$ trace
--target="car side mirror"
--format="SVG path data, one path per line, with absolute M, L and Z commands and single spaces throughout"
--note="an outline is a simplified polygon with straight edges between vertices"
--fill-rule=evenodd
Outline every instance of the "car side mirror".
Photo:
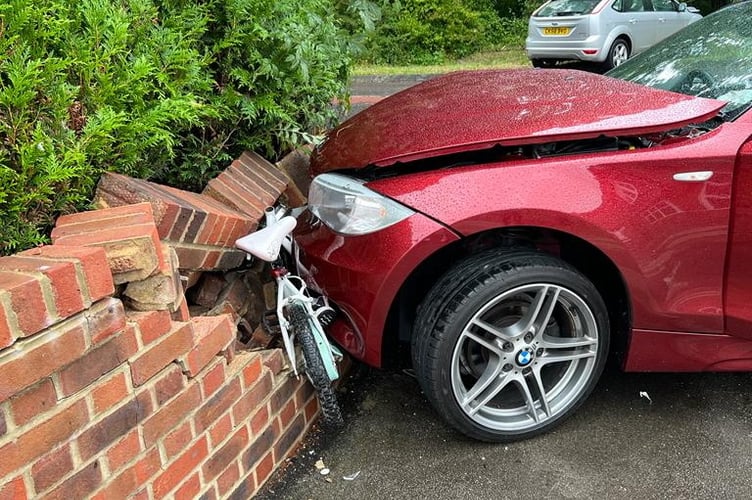
M 687 4 L 683 2 L 682 2 L 677 5 L 677 11 L 680 12 L 685 12 L 687 9 Z

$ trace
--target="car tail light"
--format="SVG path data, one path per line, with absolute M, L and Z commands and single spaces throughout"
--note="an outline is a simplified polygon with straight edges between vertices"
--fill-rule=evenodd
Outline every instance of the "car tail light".
M 598 53 L 598 49 L 585 49 L 581 51 L 584 53 L 582 54 L 589 55 L 594 55 Z
M 314 178 L 309 189 L 308 203 L 310 211 L 332 230 L 336 232 L 348 235 L 362 235 L 375 232 L 397 223 L 414 214 L 412 210 L 364 186 L 362 181 L 338 174 L 325 173 Z

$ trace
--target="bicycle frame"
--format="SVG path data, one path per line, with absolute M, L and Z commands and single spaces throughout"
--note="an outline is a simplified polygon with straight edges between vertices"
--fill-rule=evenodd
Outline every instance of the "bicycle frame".
M 277 287 L 276 312 L 286 353 L 296 376 L 298 375 L 297 364 L 297 357 L 294 346 L 294 339 L 289 330 L 290 325 L 285 314 L 285 308 L 294 303 L 301 304 L 305 309 L 311 331 L 320 354 L 328 376 L 332 382 L 339 377 L 335 361 L 342 358 L 342 353 L 328 341 L 319 317 L 326 313 L 334 313 L 326 297 L 311 297 L 303 279 L 290 273 L 282 264 L 278 254 L 283 249 L 292 256 L 297 258 L 291 233 L 295 226 L 294 217 L 284 216 L 284 210 L 276 210 L 270 207 L 265 211 L 266 227 L 238 240 L 235 245 L 252 255 L 271 263 L 272 271 Z
M 339 376 L 336 364 L 336 358 L 342 358 L 342 353 L 328 342 L 323 328 L 319 320 L 321 314 L 328 311 L 333 311 L 324 297 L 324 304 L 314 309 L 313 304 L 315 299 L 309 296 L 306 292 L 307 288 L 301 277 L 290 274 L 284 267 L 275 267 L 273 271 L 277 285 L 277 303 L 276 308 L 286 352 L 295 373 L 297 376 L 297 360 L 292 336 L 289 332 L 289 324 L 284 313 L 285 307 L 293 303 L 299 303 L 305 308 L 311 331 L 321 356 L 328 375 L 331 381 L 336 380 Z

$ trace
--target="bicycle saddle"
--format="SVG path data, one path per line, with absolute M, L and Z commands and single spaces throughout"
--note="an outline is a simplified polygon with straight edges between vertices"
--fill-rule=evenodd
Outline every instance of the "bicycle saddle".
M 275 223 L 236 240 L 235 246 L 260 259 L 269 262 L 275 261 L 278 257 L 284 240 L 292 231 L 295 227 L 297 223 L 296 219 L 291 216 L 285 216 Z

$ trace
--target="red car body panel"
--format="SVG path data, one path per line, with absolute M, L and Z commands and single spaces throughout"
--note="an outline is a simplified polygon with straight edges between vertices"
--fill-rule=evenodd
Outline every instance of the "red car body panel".
M 469 109 L 453 109 L 454 98 L 467 97 L 479 107 L 485 101 L 481 90 L 451 91 L 451 87 L 469 76 L 458 73 L 435 87 L 423 84 L 375 106 L 336 129 L 311 161 L 314 172 L 423 159 L 422 169 L 371 181 L 366 186 L 415 210 L 417 214 L 380 232 L 356 237 L 339 235 L 320 224 L 301 224 L 295 235 L 310 279 L 342 308 L 346 320 L 332 329 L 333 337 L 357 358 L 375 366 L 381 366 L 384 329 L 390 309 L 409 274 L 430 255 L 461 239 L 499 228 L 540 227 L 576 237 L 599 249 L 621 273 L 630 304 L 632 330 L 623 367 L 631 371 L 752 370 L 752 201 L 752 112 L 697 137 L 681 136 L 649 147 L 544 158 L 517 158 L 509 156 L 496 162 L 426 171 L 432 156 L 493 145 L 507 140 L 528 143 L 626 133 L 640 135 L 707 118 L 718 110 L 719 102 L 688 97 L 595 76 L 563 71 L 535 72 L 535 80 L 526 72 L 481 73 L 482 87 L 495 79 L 523 86 L 524 75 L 535 81 L 525 95 L 542 95 L 530 109 L 541 110 L 522 132 L 517 123 L 506 131 L 492 134 L 490 125 L 520 112 L 519 102 L 508 104 L 489 96 L 490 112 L 468 116 L 485 124 L 476 125 L 459 117 Z M 613 118 L 613 97 L 629 95 L 633 112 L 628 119 Z M 675 174 L 712 171 L 711 179 L 701 182 L 679 182 Z M 571 102 L 573 107 L 558 115 L 552 112 L 554 103 Z M 554 80 L 565 86 L 580 83 L 580 88 L 555 89 Z M 406 104 L 416 98 L 421 105 L 412 109 Z M 649 107 L 655 96 L 664 106 Z M 617 95 L 604 82 L 615 85 Z
M 408 219 L 377 233 L 359 236 L 343 236 L 333 232 L 321 224 L 313 224 L 301 219 L 295 231 L 295 239 L 302 253 L 300 258 L 305 262 L 306 272 L 301 273 L 312 287 L 333 298 L 347 321 L 336 324 L 329 330 L 330 335 L 353 356 L 373 366 L 380 366 L 382 362 L 382 338 L 385 321 L 392 303 L 404 280 L 419 264 L 436 251 L 459 238 L 456 234 L 429 218 L 416 214 Z
M 379 102 L 340 125 L 314 153 L 312 160 L 312 173 L 371 165 L 384 166 L 464 151 L 486 149 L 496 144 L 507 146 L 597 137 L 601 135 L 637 135 L 674 129 L 692 122 L 699 122 L 716 114 L 726 104 L 719 101 L 691 97 L 594 74 L 571 70 L 524 70 L 458 72 L 429 80 Z
M 633 302 L 633 327 L 657 330 L 723 333 L 723 279 L 726 256 L 733 171 L 739 146 L 752 134 L 752 127 L 729 124 L 701 137 L 668 146 L 627 151 L 508 162 L 459 168 L 393 177 L 370 183 L 368 187 L 446 224 L 465 237 L 498 227 L 529 226 L 552 229 L 576 236 L 594 245 L 610 258 L 621 271 Z M 676 182 L 673 177 L 677 172 L 714 171 L 713 179 L 706 183 Z

